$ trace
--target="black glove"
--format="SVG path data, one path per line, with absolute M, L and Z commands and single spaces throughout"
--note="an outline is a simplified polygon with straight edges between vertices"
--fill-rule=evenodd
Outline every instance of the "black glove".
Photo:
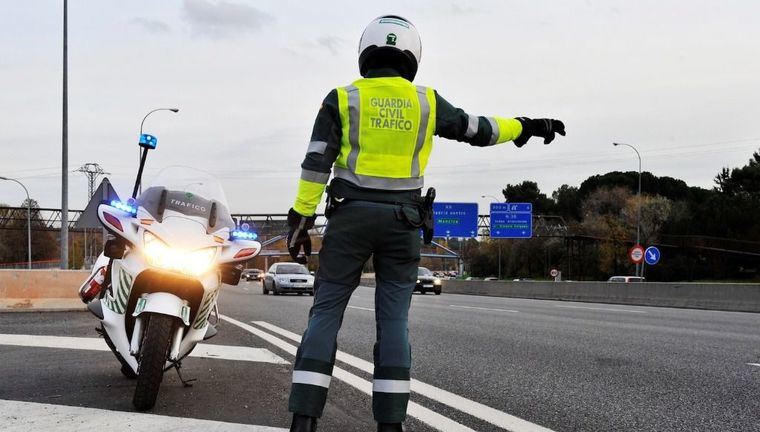
M 560 135 L 565 136 L 565 127 L 563 121 L 552 119 L 532 119 L 525 117 L 516 118 L 522 125 L 522 132 L 518 138 L 513 141 L 517 147 L 521 147 L 526 144 L 530 137 L 534 136 L 543 137 L 544 139 L 544 144 L 549 144 L 555 139 L 555 133 Z
M 288 213 L 287 219 L 289 230 L 287 237 L 287 245 L 289 253 L 294 261 L 303 264 L 307 264 L 307 257 L 311 255 L 311 241 L 308 232 L 314 225 L 316 216 L 305 217 L 301 215 L 291 208 Z M 304 256 L 298 256 L 302 246 L 303 247 Z

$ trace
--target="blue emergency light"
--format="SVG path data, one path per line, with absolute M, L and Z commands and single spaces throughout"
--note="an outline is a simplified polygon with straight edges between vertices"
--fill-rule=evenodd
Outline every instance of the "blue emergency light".
M 154 136 L 149 134 L 143 134 L 140 136 L 139 145 L 142 147 L 149 149 L 155 149 L 157 145 L 157 137 Z
M 234 231 L 233 230 L 231 234 L 234 239 L 239 239 L 256 240 L 258 236 L 255 232 Z
M 137 214 L 137 208 L 134 206 L 122 202 L 120 201 L 114 200 L 110 202 L 111 206 L 131 214 L 134 216 Z

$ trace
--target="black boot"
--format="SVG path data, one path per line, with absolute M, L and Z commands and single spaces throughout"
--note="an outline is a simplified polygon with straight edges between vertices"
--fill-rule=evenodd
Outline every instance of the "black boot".
M 403 432 L 402 424 L 400 423 L 378 423 L 377 431 L 380 432 Z
M 317 418 L 308 416 L 294 413 L 292 423 L 290 428 L 290 432 L 316 432 L 317 428 Z

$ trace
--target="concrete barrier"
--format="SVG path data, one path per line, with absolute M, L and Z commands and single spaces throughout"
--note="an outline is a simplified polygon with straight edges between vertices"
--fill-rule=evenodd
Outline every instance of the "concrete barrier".
M 656 282 L 634 283 L 580 282 L 526 281 L 517 282 L 507 281 L 487 281 L 443 280 L 443 294 L 458 294 L 552 300 L 634 305 L 704 309 L 749 312 L 760 312 L 760 284 L 704 283 L 672 283 Z M 364 274 L 361 280 L 361 286 L 375 287 L 374 277 Z
M 707 309 L 750 312 L 760 312 L 760 284 L 681 283 L 664 283 L 656 282 L 634 283 L 580 282 L 521 282 L 445 280 L 443 286 L 443 293 L 555 300 L 668 307 Z
M 49 310 L 84 310 L 85 306 L 78 297 L 78 289 L 89 275 L 89 271 L 69 270 L 0 270 L 0 311 Z

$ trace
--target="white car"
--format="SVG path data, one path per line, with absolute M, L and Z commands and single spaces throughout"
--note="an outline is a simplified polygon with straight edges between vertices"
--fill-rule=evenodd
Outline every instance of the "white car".
M 272 265 L 269 269 L 264 277 L 262 285 L 262 292 L 266 295 L 271 291 L 275 295 L 279 295 L 282 293 L 293 292 L 299 295 L 305 293 L 314 296 L 314 278 L 306 267 L 300 264 L 291 262 L 280 262 Z
M 639 282 L 644 282 L 645 278 L 644 277 L 632 276 L 613 276 L 608 279 L 608 282 L 620 282 L 624 283 Z

